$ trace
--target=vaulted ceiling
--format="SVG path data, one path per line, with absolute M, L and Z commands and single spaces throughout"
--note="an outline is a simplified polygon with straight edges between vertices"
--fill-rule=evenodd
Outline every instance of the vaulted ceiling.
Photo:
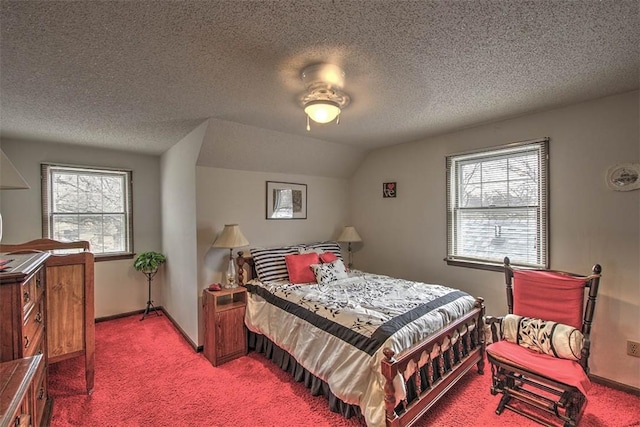
M 253 145 L 281 139 L 344 145 L 349 153 L 362 153 L 371 148 L 411 141 L 465 127 L 637 89 L 640 81 L 639 1 L 635 0 L 517 1 L 340 1 L 306 0 L 284 1 L 2 1 L 0 28 L 0 135 L 5 138 L 49 140 L 161 154 L 209 117 L 220 126 L 208 131 L 201 162 L 216 166 L 221 153 L 228 163 L 239 133 Z M 300 74 L 304 66 L 325 61 L 341 66 L 346 73 L 345 90 L 353 100 L 341 115 L 341 124 L 313 125 L 308 133 L 299 101 L 305 89 Z

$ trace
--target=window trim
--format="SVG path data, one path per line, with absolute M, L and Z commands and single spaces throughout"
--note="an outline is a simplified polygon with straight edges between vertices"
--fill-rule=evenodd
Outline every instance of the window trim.
M 125 196 L 125 213 L 128 218 L 126 230 L 126 242 L 128 250 L 120 252 L 98 253 L 94 253 L 96 261 L 105 261 L 127 259 L 131 259 L 135 255 L 134 246 L 133 221 L 133 172 L 131 169 L 110 167 L 79 165 L 56 163 L 41 163 L 41 197 L 42 219 L 42 234 L 43 238 L 52 238 L 49 233 L 51 228 L 51 224 L 49 208 L 51 203 L 53 202 L 52 187 L 50 180 L 50 170 L 56 168 L 67 168 L 77 172 L 86 171 L 94 173 L 107 172 L 111 171 L 125 174 L 127 183 L 127 193 Z
M 448 265 L 494 271 L 504 271 L 503 262 L 484 259 L 472 258 L 463 256 L 453 255 L 454 236 L 453 223 L 455 217 L 453 213 L 455 209 L 452 193 L 452 187 L 457 188 L 457 179 L 451 175 L 456 174 L 452 164 L 454 159 L 459 162 L 466 156 L 479 157 L 484 154 L 488 157 L 493 157 L 490 153 L 505 150 L 516 150 L 521 147 L 537 146 L 542 158 L 539 167 L 539 202 L 540 218 L 542 230 L 539 231 L 540 237 L 544 245 L 541 264 L 516 263 L 512 260 L 511 264 L 523 268 L 549 268 L 550 252 L 550 219 L 549 214 L 550 210 L 549 177 L 549 137 L 514 142 L 497 146 L 488 147 L 450 154 L 446 156 L 446 220 L 447 254 L 444 260 Z

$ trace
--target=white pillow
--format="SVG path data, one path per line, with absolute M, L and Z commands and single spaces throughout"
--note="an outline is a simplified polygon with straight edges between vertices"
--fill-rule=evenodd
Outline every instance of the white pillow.
M 328 284 L 337 280 L 347 278 L 348 276 L 346 269 L 342 260 L 338 259 L 330 263 L 314 264 L 310 266 L 314 273 L 316 280 L 320 284 Z
M 324 253 L 325 252 L 323 249 L 317 248 L 312 248 L 300 247 L 299 250 L 299 254 L 315 253 L 320 254 Z

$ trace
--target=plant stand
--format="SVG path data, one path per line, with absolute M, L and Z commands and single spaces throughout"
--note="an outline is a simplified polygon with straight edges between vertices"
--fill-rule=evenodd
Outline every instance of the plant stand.
M 140 321 L 144 320 L 145 317 L 153 310 L 157 316 L 162 316 L 158 311 L 157 307 L 155 307 L 151 298 L 151 285 L 152 281 L 158 270 L 156 270 L 152 272 L 142 272 L 147 276 L 148 280 L 148 300 L 144 312 Z

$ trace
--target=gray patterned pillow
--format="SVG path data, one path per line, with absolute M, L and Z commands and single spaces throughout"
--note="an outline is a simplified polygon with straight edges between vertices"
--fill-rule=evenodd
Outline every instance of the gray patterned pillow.
M 338 259 L 330 263 L 314 264 L 310 266 L 314 273 L 316 280 L 319 284 L 328 284 L 334 281 L 341 279 L 347 278 L 348 276 L 346 269 L 342 260 Z

